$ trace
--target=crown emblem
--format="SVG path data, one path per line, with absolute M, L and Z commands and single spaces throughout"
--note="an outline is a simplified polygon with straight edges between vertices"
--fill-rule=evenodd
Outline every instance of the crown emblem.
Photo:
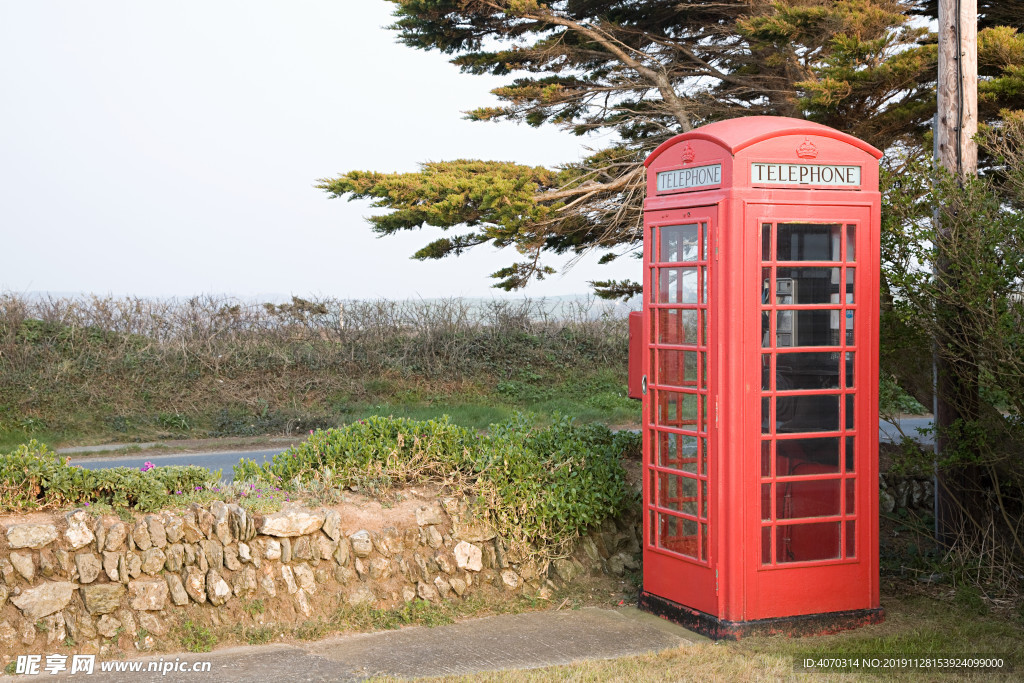
M 818 151 L 816 146 L 808 140 L 806 140 L 796 149 L 797 156 L 801 158 L 812 159 L 817 157 Z
M 692 162 L 695 158 L 696 154 L 691 145 L 688 142 L 687 145 L 682 149 L 681 154 L 681 159 L 684 164 Z

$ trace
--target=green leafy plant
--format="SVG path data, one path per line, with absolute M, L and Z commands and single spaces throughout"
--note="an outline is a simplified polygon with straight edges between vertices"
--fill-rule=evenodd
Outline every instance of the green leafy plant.
M 155 510 L 169 502 L 174 494 L 194 490 L 215 483 L 214 475 L 204 468 L 195 466 L 175 467 L 157 467 L 144 472 L 131 468 L 121 467 L 102 470 L 89 470 L 69 464 L 68 458 L 57 455 L 45 445 L 34 440 L 20 446 L 0 459 L 0 509 L 17 510 L 74 505 L 104 504 L 116 509 Z
M 217 644 L 218 640 L 217 636 L 207 627 L 188 619 L 180 626 L 179 641 L 184 648 L 190 652 L 209 652 Z
M 263 600 L 257 599 L 258 600 L 245 601 L 243 604 L 243 609 L 248 615 L 253 616 L 265 613 L 265 604 Z
M 633 454 L 639 449 L 639 435 L 627 432 L 614 433 L 600 425 L 576 425 L 568 418 L 556 416 L 552 425 L 538 425 L 534 416 L 518 414 L 504 424 L 492 425 L 488 435 L 482 436 L 450 423 L 446 418 L 436 421 L 418 421 L 401 418 L 373 417 L 342 428 L 314 432 L 306 441 L 275 456 L 273 461 L 261 465 L 247 460 L 235 466 L 235 480 L 277 485 L 331 487 L 355 486 L 383 495 L 393 487 L 432 479 L 476 495 L 476 513 L 489 521 L 511 542 L 528 543 L 551 555 L 562 553 L 581 532 L 618 513 L 629 499 L 624 472 L 619 461 L 624 453 Z

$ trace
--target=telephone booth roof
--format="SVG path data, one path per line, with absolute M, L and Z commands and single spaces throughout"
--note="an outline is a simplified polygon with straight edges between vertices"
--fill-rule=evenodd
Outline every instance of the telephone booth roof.
M 760 116 L 746 117 L 711 123 L 673 137 L 660 145 L 645 160 L 644 164 L 647 168 L 666 150 L 685 140 L 706 140 L 722 147 L 734 155 L 750 146 L 768 139 L 789 135 L 815 136 L 835 139 L 862 150 L 879 159 L 884 155 L 880 150 L 857 138 L 829 127 L 810 121 L 786 117 Z

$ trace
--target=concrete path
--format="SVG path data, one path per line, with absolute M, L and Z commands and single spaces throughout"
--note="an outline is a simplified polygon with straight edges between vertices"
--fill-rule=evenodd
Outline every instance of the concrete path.
M 141 661 L 141 672 L 101 673 L 99 664 L 86 680 L 113 683 L 136 683 L 143 681 L 355 681 L 382 674 L 406 678 L 465 674 L 506 669 L 526 669 L 566 664 L 585 659 L 605 659 L 644 653 L 709 641 L 701 636 L 633 608 L 612 609 L 586 608 L 578 610 L 550 611 L 488 617 L 433 628 L 415 627 L 400 630 L 342 636 L 299 645 L 278 644 L 229 648 L 206 654 L 183 653 L 117 661 L 127 666 Z M 158 668 L 176 662 L 182 663 L 211 662 L 209 673 L 145 672 L 151 661 Z M 82 674 L 50 676 L 43 673 L 31 678 L 54 680 L 82 679 Z

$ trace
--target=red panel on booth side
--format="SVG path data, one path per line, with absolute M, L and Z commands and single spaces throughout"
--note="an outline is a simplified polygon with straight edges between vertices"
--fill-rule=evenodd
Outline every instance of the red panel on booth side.
M 643 328 L 643 311 L 638 311 L 629 313 L 628 320 L 629 343 L 628 378 L 628 397 L 635 399 L 642 400 L 642 355 L 644 348 L 642 336 Z

